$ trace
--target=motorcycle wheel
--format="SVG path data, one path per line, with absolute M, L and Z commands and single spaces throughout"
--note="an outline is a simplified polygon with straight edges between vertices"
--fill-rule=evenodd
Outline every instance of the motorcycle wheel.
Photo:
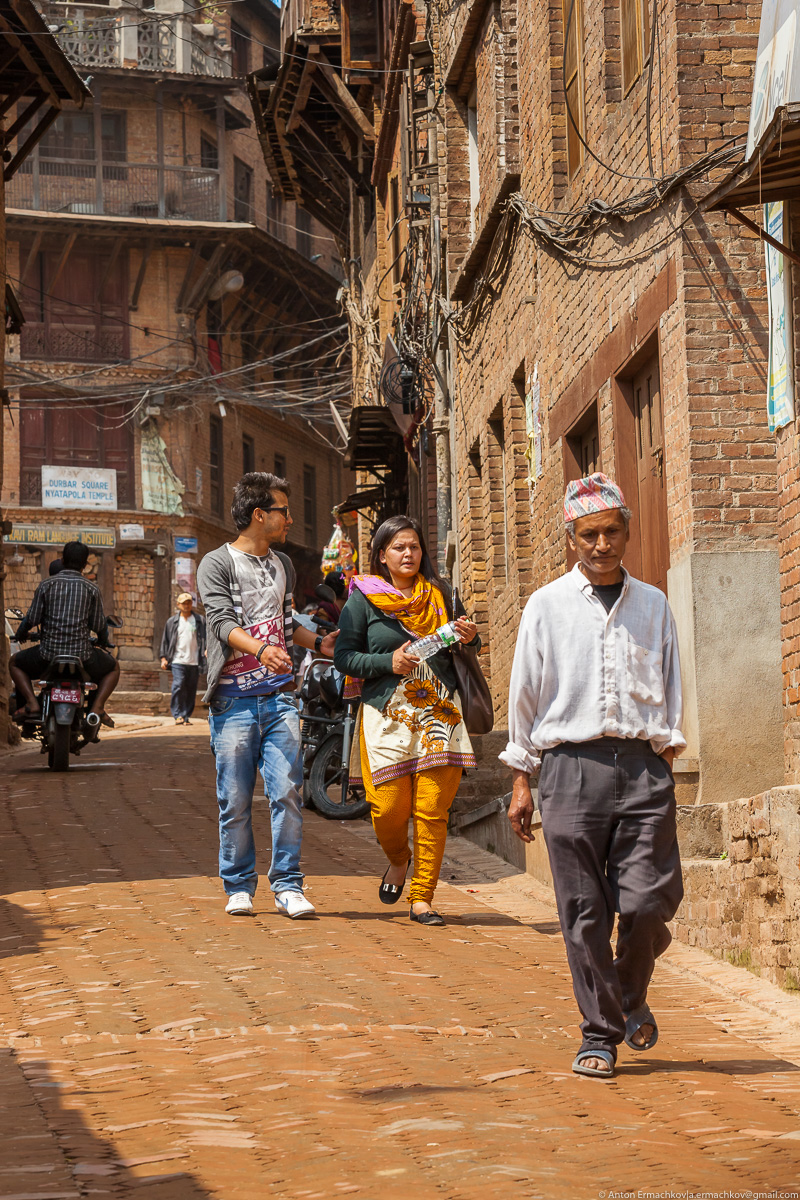
M 340 733 L 331 735 L 323 741 L 312 763 L 309 778 L 309 788 L 314 806 L 325 818 L 346 820 L 361 818 L 369 812 L 369 805 L 362 787 L 348 786 L 346 802 L 342 803 L 342 787 L 343 769 L 341 765 L 342 737 Z
M 71 726 L 54 724 L 53 731 L 53 736 L 48 748 L 48 765 L 51 770 L 60 772 L 67 771 L 69 767 L 69 761 L 71 734 Z

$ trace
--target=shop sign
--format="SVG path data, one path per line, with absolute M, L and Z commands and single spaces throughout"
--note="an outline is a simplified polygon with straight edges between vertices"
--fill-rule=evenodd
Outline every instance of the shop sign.
M 110 469 L 55 466 L 42 466 L 42 507 L 47 508 L 67 509 L 74 508 L 98 508 L 114 511 L 117 507 L 116 470 Z
M 6 543 L 44 547 L 61 546 L 71 541 L 79 541 L 94 549 L 113 549 L 117 543 L 114 528 L 79 528 L 57 525 L 16 524 L 12 525 L 11 532 L 3 537 Z
M 177 554 L 194 554 L 198 552 L 198 539 L 195 537 L 182 536 L 174 535 L 174 549 Z
M 129 523 L 119 525 L 120 540 L 125 541 L 130 541 L 143 540 L 145 537 L 145 532 L 143 524 L 137 523 Z

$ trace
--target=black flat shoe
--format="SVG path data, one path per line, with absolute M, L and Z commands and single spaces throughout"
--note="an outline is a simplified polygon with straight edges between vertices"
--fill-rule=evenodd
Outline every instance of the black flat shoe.
M 405 885 L 405 881 L 411 860 L 406 864 L 406 875 L 401 885 L 388 884 L 385 882 L 386 876 L 391 868 L 391 863 L 388 868 L 379 887 L 378 893 L 379 899 L 382 903 L 389 905 L 396 904 L 401 897 Z
M 410 917 L 411 921 L 420 923 L 426 926 L 444 926 L 446 923 L 443 917 L 437 912 L 429 910 L 416 915 L 411 908 Z

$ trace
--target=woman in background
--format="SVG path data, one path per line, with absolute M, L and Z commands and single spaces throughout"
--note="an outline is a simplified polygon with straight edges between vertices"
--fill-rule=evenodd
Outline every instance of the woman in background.
M 390 863 L 379 888 L 379 900 L 390 905 L 400 900 L 411 857 L 408 841 L 408 820 L 413 818 L 414 870 L 410 886 L 411 920 L 427 925 L 445 925 L 443 918 L 431 907 L 445 847 L 448 814 L 465 767 L 475 767 L 473 750 L 463 720 L 451 650 L 442 649 L 424 662 L 413 656 L 413 641 L 436 631 L 452 617 L 450 590 L 433 569 L 419 523 L 405 515 L 385 520 L 373 537 L 369 575 L 355 576 L 339 622 L 340 632 L 334 650 L 335 667 L 361 683 L 360 736 L 360 765 L 376 836 Z M 461 641 L 477 642 L 477 626 L 465 616 L 454 622 Z

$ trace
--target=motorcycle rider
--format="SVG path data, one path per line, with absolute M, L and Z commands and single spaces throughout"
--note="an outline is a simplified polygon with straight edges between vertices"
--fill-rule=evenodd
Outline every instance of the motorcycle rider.
M 113 728 L 113 721 L 103 710 L 119 679 L 120 669 L 118 662 L 99 646 L 91 646 L 90 633 L 96 633 L 101 644 L 107 639 L 107 627 L 101 594 L 96 584 L 82 575 L 89 557 L 89 548 L 83 543 L 75 541 L 66 544 L 62 556 L 63 567 L 59 573 L 44 580 L 37 587 L 31 605 L 17 632 L 17 641 L 26 641 L 31 627 L 40 626 L 39 645 L 18 652 L 9 662 L 9 669 L 17 694 L 26 702 L 16 715 L 36 718 L 41 711 L 31 680 L 45 675 L 53 659 L 59 656 L 78 657 L 91 680 L 97 684 L 90 710 L 98 715 L 103 724 Z

